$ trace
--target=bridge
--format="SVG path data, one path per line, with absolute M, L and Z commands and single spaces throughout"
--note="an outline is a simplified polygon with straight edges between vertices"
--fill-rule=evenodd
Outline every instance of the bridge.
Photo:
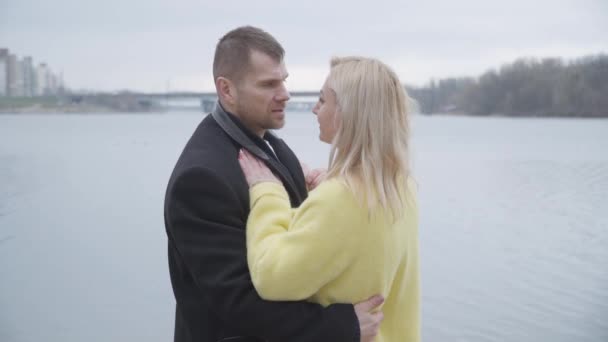
M 215 93 L 209 92 L 179 92 L 157 93 L 148 93 L 126 92 L 112 93 L 76 94 L 71 94 L 67 96 L 68 103 L 93 105 L 109 108 L 120 111 L 131 112 L 162 111 L 166 111 L 170 110 L 208 112 L 212 111 L 217 101 L 217 97 Z M 300 91 L 290 92 L 291 98 L 287 104 L 286 111 L 299 112 L 311 112 L 318 99 L 319 92 Z
M 129 94 L 139 97 L 146 98 L 158 98 L 162 99 L 171 98 L 199 98 L 197 99 L 216 97 L 216 92 L 174 92 L 152 93 L 140 93 L 134 92 Z M 320 91 L 291 91 L 290 93 L 291 97 L 318 97 Z
M 216 93 L 206 92 L 174 92 L 170 93 L 148 93 L 132 94 L 141 101 L 151 102 L 165 109 L 182 110 L 191 110 L 207 112 L 212 111 L 217 101 L 217 97 Z M 318 99 L 319 92 L 305 91 L 297 91 L 295 92 L 290 92 L 290 99 L 287 104 L 286 111 L 311 112 Z

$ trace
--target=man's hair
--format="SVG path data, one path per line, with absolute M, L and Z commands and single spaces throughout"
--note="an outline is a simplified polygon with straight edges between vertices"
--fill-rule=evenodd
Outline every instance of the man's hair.
M 245 74 L 250 64 L 250 55 L 253 50 L 264 53 L 278 62 L 283 60 L 284 54 L 284 49 L 276 39 L 268 33 L 258 28 L 250 26 L 244 26 L 235 29 L 224 35 L 219 41 L 216 47 L 213 65 L 213 76 L 215 81 L 219 77 L 225 77 L 233 80 L 237 80 Z

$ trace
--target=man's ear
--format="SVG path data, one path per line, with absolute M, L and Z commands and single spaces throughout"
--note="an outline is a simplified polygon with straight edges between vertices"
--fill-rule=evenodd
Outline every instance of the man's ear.
M 236 101 L 236 88 L 232 82 L 228 79 L 223 77 L 218 77 L 215 82 L 217 92 L 218 96 L 222 101 L 222 103 L 231 107 L 235 105 Z

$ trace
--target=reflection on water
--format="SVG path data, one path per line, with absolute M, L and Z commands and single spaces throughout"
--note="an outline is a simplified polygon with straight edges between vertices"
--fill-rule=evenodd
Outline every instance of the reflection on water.
M 413 121 L 413 154 L 415 175 L 419 184 L 423 285 L 423 332 L 425 341 L 608 341 L 608 164 L 608 121 L 586 120 L 489 119 L 457 117 L 416 117 Z M 193 114 L 88 116 L 66 115 L 40 116 L 0 116 L 0 341 L 166 341 L 172 338 L 174 304 L 167 271 L 166 242 L 162 217 L 162 203 L 165 184 L 181 148 L 202 116 Z M 299 113 L 289 115 L 288 124 L 280 133 L 302 159 L 314 167 L 326 165 L 329 148 L 317 140 L 318 128 L 314 115 Z

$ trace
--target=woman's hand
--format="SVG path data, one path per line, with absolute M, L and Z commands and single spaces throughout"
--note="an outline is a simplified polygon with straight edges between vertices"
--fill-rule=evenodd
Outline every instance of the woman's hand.
M 317 187 L 325 178 L 327 173 L 327 170 L 323 168 L 311 169 L 304 163 L 300 162 L 305 178 L 306 185 L 308 191 L 310 191 Z
M 247 181 L 248 185 L 251 187 L 256 184 L 262 182 L 275 182 L 281 184 L 280 180 L 275 176 L 265 164 L 246 150 L 242 148 L 239 153 L 238 158 L 239 162 Z
M 322 168 L 318 168 L 316 169 L 310 170 L 306 175 L 305 177 L 308 190 L 310 191 L 317 187 L 321 182 L 325 180 L 327 172 L 327 170 Z

